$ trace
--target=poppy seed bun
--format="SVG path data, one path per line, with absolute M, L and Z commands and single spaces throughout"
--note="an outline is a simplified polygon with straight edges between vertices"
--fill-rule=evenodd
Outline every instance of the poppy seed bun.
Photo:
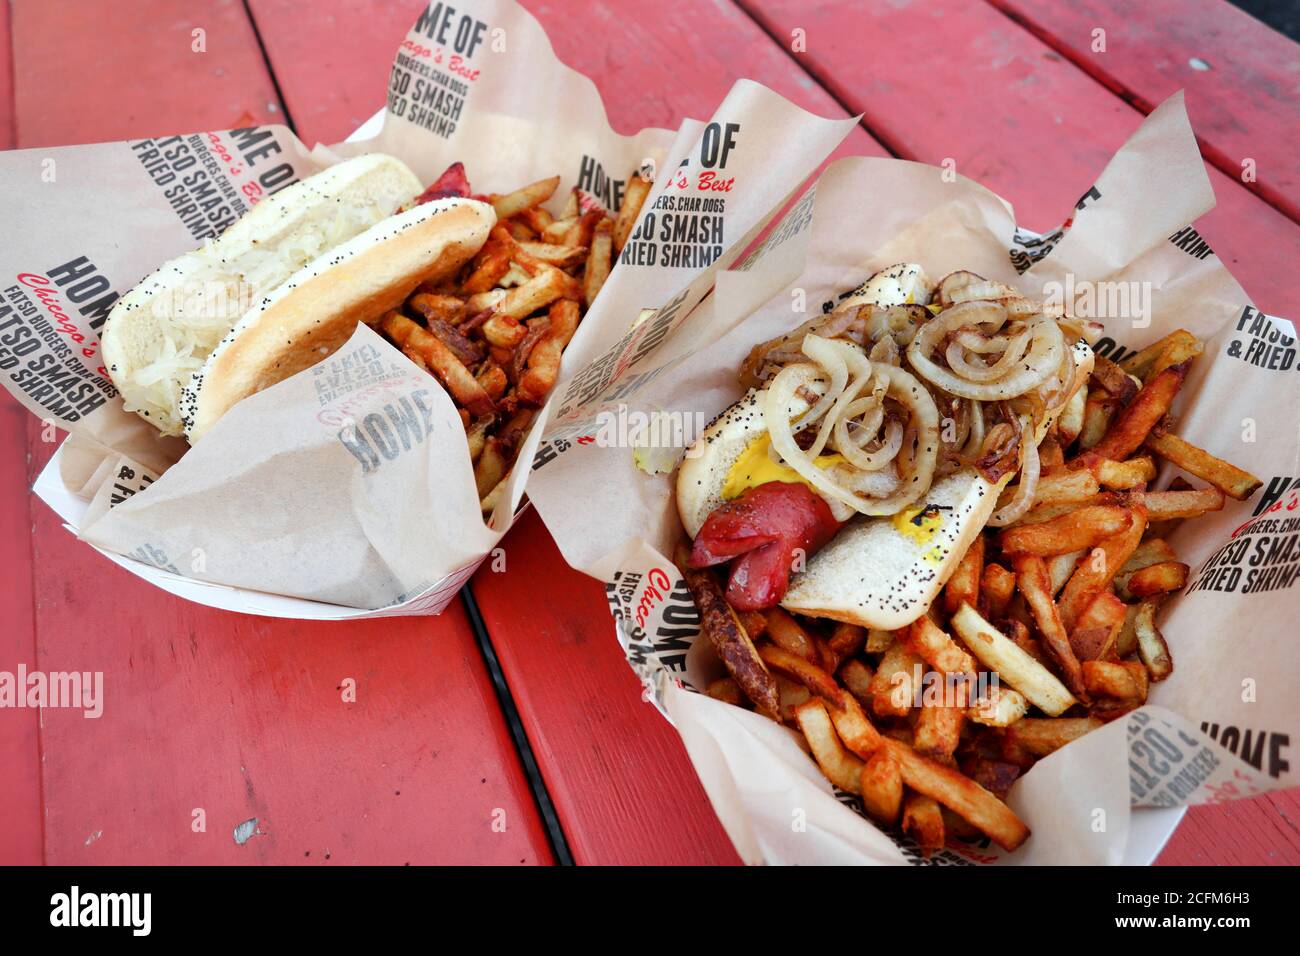
M 180 410 L 187 437 L 194 442 L 237 402 L 319 362 L 346 343 L 360 322 L 375 323 L 389 310 L 397 308 L 422 282 L 450 277 L 482 248 L 496 219 L 492 206 L 473 200 L 452 198 L 426 203 L 385 220 L 308 264 L 254 305 L 219 344 L 183 391 Z
M 311 260 L 372 227 L 419 194 L 422 186 L 415 174 L 401 161 L 385 154 L 369 154 L 341 162 L 263 199 L 215 240 L 168 262 L 123 296 L 111 311 L 101 335 L 105 365 L 128 410 L 136 412 L 167 435 L 180 435 L 183 429 L 178 406 L 183 388 L 249 306 Z

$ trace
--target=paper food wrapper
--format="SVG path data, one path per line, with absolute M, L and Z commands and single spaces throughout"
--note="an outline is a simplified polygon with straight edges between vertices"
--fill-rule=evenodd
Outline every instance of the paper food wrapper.
M 1294 743 L 1300 704 L 1292 692 L 1300 674 L 1294 639 L 1300 608 L 1300 375 L 1291 323 L 1261 315 L 1191 224 L 1213 206 L 1213 196 L 1179 94 L 1150 116 L 1081 198 L 1064 226 L 1044 237 L 1017 230 L 1010 205 L 979 185 L 930 166 L 894 160 L 846 159 L 833 164 L 738 270 L 719 274 L 714 293 L 663 342 L 552 427 L 529 494 L 571 564 L 605 581 L 620 643 L 658 706 L 677 727 L 710 799 L 741 856 L 749 863 L 921 863 L 916 847 L 878 830 L 862 816 L 858 798 L 831 789 L 795 731 L 699 692 L 725 671 L 698 630 L 698 618 L 687 589 L 668 557 L 681 533 L 669 474 L 652 477 L 635 467 L 633 451 L 602 434 L 640 414 L 667 413 L 707 421 L 741 396 L 737 369 L 752 345 L 793 328 L 879 269 L 901 261 L 919 262 L 932 278 L 965 268 L 1042 297 L 1051 283 L 1149 283 L 1150 309 L 1109 323 L 1096 351 L 1116 360 L 1183 326 L 1207 344 L 1176 405 L 1177 433 L 1262 477 L 1264 486 L 1252 499 L 1183 525 L 1170 542 L 1194 571 L 1188 589 L 1163 610 L 1160 623 L 1176 661 L 1172 677 L 1152 687 L 1150 704 L 1045 758 L 1016 783 L 1008 801 L 1034 831 L 1022 849 L 1008 855 L 986 840 L 950 843 L 931 863 L 1149 863 L 1187 804 L 1228 800 L 1298 783 Z M 1164 487 L 1176 472 L 1166 465 L 1155 487 Z M 1084 316 L 1087 302 L 1072 295 L 1073 312 Z
M 589 201 L 615 210 L 629 175 L 645 169 L 660 180 L 626 253 L 582 323 L 568 351 L 579 358 L 624 337 L 643 308 L 655 308 L 693 288 L 708 289 L 714 269 L 730 263 L 844 137 L 854 121 L 816 118 L 758 84 L 739 82 L 710 119 L 623 137 L 611 130 L 594 84 L 559 62 L 538 22 L 510 0 L 476 0 L 455 5 L 429 4 L 395 55 L 381 133 L 372 139 L 308 149 L 285 127 L 272 126 L 0 155 L 0 195 L 12 240 L 0 254 L 0 379 L 31 412 L 72 433 L 51 471 L 36 486 L 77 534 L 138 574 L 198 602 L 283 617 L 339 618 L 439 611 L 509 527 L 530 470 L 520 466 L 489 525 L 481 519 L 466 442 L 455 408 L 438 383 L 364 325 L 341 350 L 307 371 L 243 402 L 191 449 L 124 410 L 102 363 L 97 334 L 117 298 L 161 263 L 216 236 L 259 200 L 343 158 L 376 150 L 401 157 L 427 184 L 454 161 L 464 162 L 475 192 L 504 192 L 559 172 L 554 212 L 577 185 Z M 666 332 L 657 318 L 640 326 L 639 345 Z M 541 417 L 518 459 L 529 463 L 540 435 Z M 665 188 L 675 189 L 672 208 L 650 213 Z

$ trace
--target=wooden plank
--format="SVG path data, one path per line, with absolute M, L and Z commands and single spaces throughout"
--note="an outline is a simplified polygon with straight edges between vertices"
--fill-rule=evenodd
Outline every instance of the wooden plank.
M 10 32 L 10 10 L 8 3 L 0 5 L 0 150 L 13 148 L 14 141 L 13 112 L 13 79 Z
M 864 123 L 878 139 L 901 157 L 937 164 L 953 158 L 958 173 L 979 181 L 1014 203 L 1020 224 L 1040 230 L 1055 228 L 1068 216 L 1076 199 L 1140 123 L 1141 114 L 990 5 L 959 0 L 934 0 L 919 4 L 807 4 L 794 0 L 739 0 L 774 37 L 787 37 L 796 26 L 806 31 L 808 49 L 799 58 L 813 76 L 852 110 L 864 112 Z M 1217 170 L 1210 170 L 1218 205 L 1197 226 L 1263 311 L 1289 316 L 1300 297 L 1300 278 L 1292 264 L 1300 259 L 1300 232 L 1288 218 Z
M 6 393 L 0 393 L 0 557 L 6 570 L 5 586 L 0 596 L 0 671 L 15 673 L 19 662 L 32 667 L 35 660 L 35 637 L 31 593 L 31 554 L 30 513 L 26 491 L 27 411 Z M 0 762 L 6 785 L 0 789 L 0 819 L 7 823 L 0 830 L 0 865 L 39 865 L 43 855 L 38 711 L 8 710 L 0 713 Z M 0 149 L 13 148 L 13 94 L 8 4 L 0 4 Z
M 20 664 L 31 670 L 36 666 L 36 643 L 32 596 L 32 558 L 31 519 L 27 490 L 27 422 L 31 414 L 6 392 L 0 392 L 0 559 L 6 572 L 4 586 L 0 591 L 0 671 L 15 675 Z M 0 865 L 35 865 L 43 861 L 40 755 L 40 712 L 32 709 L 0 709 L 0 776 L 4 781 L 0 794 Z
M 802 72 L 783 49 L 767 40 L 749 20 L 729 4 L 716 4 L 704 11 L 688 0 L 670 0 L 657 4 L 651 17 L 643 5 L 627 0 L 605 3 L 590 0 L 554 5 L 535 0 L 522 2 L 546 29 L 558 58 L 593 79 L 601 92 L 612 127 L 628 135 L 648 126 L 677 127 L 683 117 L 707 118 L 738 76 L 737 63 L 744 63 L 743 75 L 763 83 L 807 109 L 828 117 L 848 114 Z M 389 64 L 419 12 L 419 3 L 393 3 L 389 0 L 343 0 L 324 12 L 315 0 L 250 0 L 250 6 L 291 116 L 305 141 L 334 142 L 344 138 L 384 104 Z M 843 155 L 888 155 L 863 130 L 851 136 Z
M 675 731 L 642 696 L 642 689 L 620 650 L 601 583 L 569 569 L 535 511 L 527 513 L 504 541 L 504 567 L 485 564 L 473 580 L 473 591 L 498 654 L 575 861 L 580 864 L 698 865 L 739 862 L 697 779 Z
M 1293 789 L 1275 792 L 1251 799 L 1219 805 L 1193 807 L 1157 860 L 1157 865 L 1240 866 L 1283 865 L 1294 866 L 1300 859 L 1300 831 L 1295 822 L 1300 816 L 1300 790 Z
M 50 863 L 550 863 L 549 845 L 462 605 L 455 602 L 443 616 L 332 624 L 284 621 L 234 615 L 182 602 L 124 572 L 69 535 L 45 505 L 33 501 L 37 656 L 41 669 L 104 672 L 104 716 L 91 721 L 70 710 L 47 710 L 43 732 L 46 856 Z M 72 14 L 85 8 L 65 2 L 15 4 L 19 146 L 120 138 L 278 119 L 283 113 L 269 97 L 271 81 L 240 3 L 169 0 L 113 7 L 113 43 L 102 42 L 106 24 Z M 42 86 L 43 66 L 73 49 L 96 57 L 93 68 Z M 29 417 L 29 447 L 36 468 L 52 453 Z M 207 54 L 188 53 L 191 25 L 207 29 Z M 236 840 L 236 827 L 255 818 L 246 841 Z M 204 810 L 206 831 L 194 832 L 195 810 Z M 343 699 L 348 678 L 356 682 L 356 702 Z M 99 104 L 104 114 L 87 119 L 88 103 Z M 163 70 L 166 84 L 141 84 Z
M 1300 221 L 1300 164 L 1291 146 L 1300 118 L 1300 46 L 1228 2 L 1203 2 L 1192 7 L 1178 0 L 1079 0 L 1066 4 L 1045 0 L 990 0 L 995 5 L 1054 49 L 1145 113 L 1179 89 L 1185 89 L 1188 111 L 1206 157 L 1227 175 L 1240 181 L 1246 157 L 1255 161 L 1256 180 L 1245 185 L 1295 221 Z M 1105 30 L 1105 52 L 1094 52 L 1093 30 Z
M 17 134 L 21 146 L 36 147 L 119 139 L 124 128 L 134 137 L 246 126 L 255 123 L 283 122 L 283 115 L 243 5 L 237 0 L 151 0 L 117 4 L 93 10 L 78 0 L 12 0 L 12 16 Z M 201 30 L 205 52 L 196 52 L 196 30 Z M 56 113 L 55 103 L 68 112 Z
M 712 813 L 674 732 L 650 706 L 641 702 L 638 685 L 619 651 L 599 584 L 569 569 L 535 516 L 528 517 L 505 541 L 511 568 L 504 576 L 481 571 L 472 586 L 577 862 L 734 862 L 738 859 Z M 706 118 L 737 77 L 736 63 L 744 63 L 744 73 L 814 112 L 835 117 L 846 113 L 744 15 L 724 3 L 706 8 L 681 0 L 660 3 L 648 17 L 643 6 L 629 1 L 550 4 L 525 0 L 524 4 L 544 24 L 558 57 L 596 82 L 614 128 L 629 133 L 650 125 L 676 127 L 684 116 Z M 309 140 L 333 141 L 343 137 L 384 102 L 387 63 L 415 15 L 418 6 L 354 0 L 314 16 L 311 0 L 251 0 L 251 7 L 291 115 Z M 859 128 L 837 154 L 888 155 Z

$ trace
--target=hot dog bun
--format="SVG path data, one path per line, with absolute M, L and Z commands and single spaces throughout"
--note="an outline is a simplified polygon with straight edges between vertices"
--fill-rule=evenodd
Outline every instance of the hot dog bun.
M 924 613 L 954 571 L 963 554 L 991 516 L 1000 492 L 1012 476 L 992 484 L 972 468 L 965 468 L 936 481 L 918 505 L 891 517 L 855 517 L 808 560 L 806 570 L 793 574 L 781 606 L 792 611 L 891 631 L 911 623 Z M 763 435 L 762 393 L 752 391 L 714 420 L 688 452 L 678 471 L 676 489 L 678 511 L 687 534 L 694 538 L 710 513 L 723 501 L 723 487 L 730 471 L 750 443 Z M 1093 368 L 1093 352 L 1082 340 L 1074 346 L 1075 375 L 1066 397 L 1085 384 Z M 1040 441 L 1065 406 L 1065 398 L 1037 427 Z
M 187 438 L 196 442 L 233 404 L 321 361 L 347 341 L 361 322 L 376 322 L 389 310 L 398 307 L 422 282 L 449 277 L 480 250 L 497 218 L 491 206 L 477 200 L 453 198 L 426 203 L 384 220 L 304 266 L 255 304 L 220 342 L 184 389 L 179 407 Z
M 127 410 L 135 411 L 167 435 L 180 435 L 183 428 L 179 406 L 182 389 L 248 308 L 308 263 L 384 220 L 422 191 L 419 179 L 400 160 L 380 153 L 349 159 L 290 186 L 261 201 L 214 241 L 168 262 L 122 297 L 111 311 L 101 336 L 106 369 L 123 397 Z

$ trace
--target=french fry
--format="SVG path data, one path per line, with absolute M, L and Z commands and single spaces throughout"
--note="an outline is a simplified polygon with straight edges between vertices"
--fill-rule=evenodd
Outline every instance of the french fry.
M 913 838 L 923 853 L 927 855 L 942 849 L 946 841 L 945 830 L 939 804 L 931 797 L 918 793 L 910 793 L 905 797 L 901 825 L 903 830 Z
M 1029 633 L 1033 618 L 1022 595 L 1017 595 L 1008 609 L 1020 616 L 1008 616 L 994 624 L 1009 640 L 1041 665 L 1047 666 L 1049 659 L 1041 644 Z
M 480 510 L 485 513 L 489 513 L 494 512 L 501 499 L 504 495 L 506 491 L 511 471 L 507 471 L 489 493 L 480 500 Z
M 629 237 L 642 206 L 654 183 L 635 173 L 629 177 L 625 188 L 623 200 L 613 227 L 613 251 L 615 255 L 620 254 Z
M 1137 641 L 1135 625 L 1136 616 L 1140 608 L 1140 605 L 1125 605 L 1125 616 L 1124 621 L 1116 638 L 1115 649 L 1115 656 L 1123 660 L 1137 652 Z
M 1155 479 L 1156 471 L 1155 465 L 1150 457 L 1139 457 L 1122 461 L 1100 458 L 1090 464 L 1090 471 L 1101 485 L 1110 490 L 1127 490 Z M 1086 472 L 1072 472 L 1077 475 Z
M 1183 355 L 1181 360 L 1200 354 L 1199 342 L 1189 331 L 1179 329 L 1121 361 L 1119 365 L 1125 372 L 1132 374 L 1145 381 L 1149 378 L 1158 359 L 1167 353 L 1171 359 Z
M 738 685 L 732 677 L 725 677 L 713 681 L 708 684 L 706 690 L 709 697 L 737 706 L 743 706 L 746 700 Z
M 868 629 L 865 652 L 869 654 L 884 654 L 894 642 L 894 632 L 880 629 Z
M 1120 366 L 1101 355 L 1095 355 L 1092 379 L 1108 392 L 1110 396 L 1121 404 L 1127 404 L 1137 392 L 1140 383 L 1135 382 Z
M 922 616 L 906 629 L 905 643 L 909 650 L 941 673 L 954 675 L 967 674 L 973 676 L 976 669 L 975 660 L 926 615 Z
M 874 713 L 879 716 L 905 717 L 912 707 L 917 690 L 914 679 L 915 668 L 921 664 L 921 659 L 907 648 L 903 640 L 895 640 L 885 652 L 874 675 L 871 686 L 871 694 Z
M 1003 553 L 1008 556 L 1027 555 L 1050 556 L 1091 547 L 1101 541 L 1125 531 L 1134 523 L 1130 509 L 1117 506 L 1084 506 L 1040 524 L 1007 529 L 1001 533 L 1000 540 Z
M 504 395 L 509 383 L 505 372 L 502 368 L 489 360 L 479 372 L 475 375 L 475 379 L 494 402 L 500 400 Z
M 756 641 L 766 633 L 766 614 L 761 611 L 737 611 L 738 618 L 751 640 Z
M 1086 548 L 1051 557 L 1048 563 L 1051 594 L 1055 597 L 1073 573 L 1079 560 L 1087 553 Z
M 494 435 L 486 439 L 486 443 L 475 467 L 475 477 L 477 493 L 480 499 L 485 498 L 504 478 L 507 467 L 502 441 Z
M 1209 512 L 1221 510 L 1225 503 L 1225 496 L 1220 490 L 1214 487 L 1188 491 L 1169 491 L 1148 493 L 1146 497 L 1149 521 L 1164 521 L 1198 517 Z
M 1066 685 L 1076 697 L 1084 696 L 1084 682 L 1080 666 L 1052 595 L 1048 569 L 1043 559 L 1036 556 L 1025 556 L 1016 559 L 1014 563 L 1018 588 L 1032 612 L 1045 646 L 1063 675 Z
M 1189 363 L 1185 362 L 1168 368 L 1152 376 L 1129 404 L 1122 409 L 1108 428 L 1104 437 L 1081 458 L 1081 464 L 1086 465 L 1097 458 L 1123 460 L 1143 444 L 1151 430 L 1167 413 L 1187 374 Z
M 845 662 L 840 668 L 837 675 L 847 689 L 865 708 L 875 710 L 872 706 L 872 693 L 871 684 L 873 676 L 873 672 L 869 665 L 859 659 L 852 659 Z
M 453 295 L 426 293 L 419 293 L 408 298 L 407 304 L 427 320 L 441 320 L 452 325 L 458 324 L 465 317 L 466 305 L 463 300 Z
M 517 249 L 516 242 L 505 227 L 498 225 L 493 228 L 486 243 L 472 261 L 473 270 L 468 278 L 461 284 L 461 291 L 470 295 L 485 293 L 494 288 L 510 269 L 512 257 Z
M 1172 337 L 1160 352 L 1146 376 L 1143 376 L 1143 382 L 1148 381 L 1170 367 L 1190 362 L 1204 352 L 1204 345 L 1192 335 Z
M 562 271 L 553 267 L 547 269 L 511 290 L 495 307 L 496 314 L 521 320 L 570 292 L 571 279 Z
M 499 220 L 505 220 L 517 215 L 525 210 L 545 202 L 552 196 L 559 184 L 560 179 L 558 175 L 535 182 L 507 194 L 488 196 Z
M 795 708 L 795 718 L 808 743 L 814 758 L 827 779 L 838 788 L 847 792 L 861 794 L 861 775 L 863 761 L 844 747 L 835 730 L 826 703 L 819 698 L 814 697 Z
M 902 807 L 903 789 L 901 770 L 897 760 L 888 749 L 883 747 L 865 761 L 860 774 L 860 788 L 864 809 L 873 819 L 885 825 L 892 825 L 898 822 Z
M 1156 429 L 1147 438 L 1145 443 L 1147 447 L 1183 470 L 1206 481 L 1225 494 L 1238 500 L 1246 500 L 1261 486 L 1261 480 L 1252 474 L 1229 463 L 1173 434 Z
M 1060 592 L 1057 602 L 1062 621 L 1068 631 L 1073 629 L 1078 618 L 1092 601 L 1096 594 L 1107 588 L 1118 571 L 1129 559 L 1139 544 L 1148 519 L 1148 512 L 1141 496 L 1137 496 L 1131 509 L 1132 521 L 1127 529 L 1102 541 L 1099 546 L 1079 559 L 1073 573 Z
M 397 312 L 391 310 L 380 322 L 381 329 L 408 357 L 436 376 L 460 404 L 466 407 L 474 418 L 492 414 L 496 406 L 483 387 L 449 348 L 436 337 L 414 322 Z M 480 491 L 480 498 L 492 489 L 490 485 Z
M 1062 446 L 1055 436 L 1049 434 L 1039 446 L 1040 469 L 1043 476 L 1047 476 L 1064 466 L 1064 452 Z
M 823 665 L 820 653 L 811 636 L 793 617 L 779 607 L 774 607 L 766 612 L 767 636 L 779 647 L 802 658 L 819 667 Z
M 1077 703 L 1069 691 L 1054 675 L 979 615 L 970 605 L 963 605 L 953 617 L 951 623 L 976 658 L 988 668 L 998 673 L 999 677 L 1044 712 L 1055 717 Z
M 951 614 L 964 603 L 969 603 L 975 607 L 978 603 L 979 587 L 983 570 L 985 542 L 983 535 L 977 535 L 960 560 L 945 586 L 943 595 L 945 609 Z
M 553 266 L 564 269 L 573 268 L 586 260 L 588 253 L 587 247 L 581 246 L 569 246 L 539 242 L 524 241 L 519 243 L 519 248 L 530 257 Z
M 1022 772 L 1021 768 L 1016 764 L 985 757 L 973 757 L 963 761 L 962 770 L 972 780 L 1000 799 L 1005 800 L 1011 788 Z
M 557 380 L 563 351 L 575 333 L 579 323 L 579 306 L 574 300 L 562 299 L 552 304 L 549 313 L 549 325 L 547 331 L 533 347 L 527 358 L 527 370 L 520 376 L 518 389 L 521 400 L 540 405 Z
M 1067 503 L 1045 504 L 1033 507 L 1008 528 L 1023 527 L 1045 523 L 1050 520 L 1070 514 L 1084 506 L 1109 507 L 1120 505 L 1123 500 L 1119 494 L 1105 491 L 1079 501 Z
M 1134 572 L 1157 563 L 1177 560 L 1177 555 L 1164 539 L 1158 538 L 1147 538 L 1137 547 L 1116 576 L 1115 581 L 1117 589 L 1121 589 L 1128 577 Z
M 596 227 L 592 237 L 584 278 L 583 297 L 589 308 L 593 303 L 611 272 L 613 261 L 613 242 L 612 225 L 609 219 L 603 219 Z
M 775 680 L 749 637 L 744 631 L 735 612 L 726 601 L 722 587 L 709 571 L 691 568 L 688 563 L 689 553 L 684 545 L 679 545 L 675 557 L 700 614 L 701 628 L 732 677 L 761 713 L 779 719 L 779 703 Z
M 811 692 L 802 684 L 778 674 L 774 676 L 777 687 L 780 714 L 782 722 L 791 724 L 795 723 L 795 709 L 812 698 Z
M 922 755 L 944 762 L 950 760 L 959 743 L 961 728 L 965 715 L 965 706 L 942 706 L 924 705 L 921 709 L 914 728 L 914 749 Z
M 576 241 L 570 242 L 577 238 L 580 219 L 576 212 L 572 216 L 565 216 L 558 219 L 545 228 L 538 237 L 539 241 L 549 244 L 560 245 L 578 245 Z
M 1025 697 L 1016 691 L 999 685 L 995 687 L 989 687 L 985 693 L 974 700 L 965 713 L 972 722 L 995 727 L 1007 727 L 1023 718 L 1027 712 L 1029 704 Z
M 803 684 L 814 694 L 826 700 L 838 703 L 842 692 L 831 675 L 818 665 L 801 656 L 774 645 L 765 644 L 758 647 L 758 653 L 766 666 Z
M 531 228 L 519 218 L 514 218 L 504 222 L 503 225 L 513 239 L 517 241 L 532 241 L 538 238 L 537 232 Z
M 534 234 L 540 233 L 553 222 L 555 217 L 548 211 L 539 207 L 531 207 L 519 213 L 514 217 L 515 221 L 523 222 Z
M 1161 593 L 1179 591 L 1186 585 L 1190 569 L 1187 564 L 1175 561 L 1167 561 L 1150 565 L 1134 572 L 1129 577 L 1126 583 L 1126 590 L 1136 598 L 1145 598 Z
M 519 344 L 527 334 L 527 328 L 516 318 L 501 314 L 494 314 L 481 325 L 481 331 L 484 337 L 490 344 L 503 349 L 511 350 Z
M 467 439 L 472 463 L 476 463 L 482 452 L 485 443 L 489 427 L 495 422 L 495 416 L 490 415 L 479 419 L 467 428 Z
M 1071 504 L 1088 501 L 1100 492 L 1100 486 L 1096 476 L 1086 471 L 1067 471 L 1040 477 L 1033 501 L 1034 506 L 1061 504 Z M 1009 486 L 1003 494 L 1013 493 L 1012 488 L 1018 490 L 1018 486 Z M 1007 502 L 1013 499 L 1006 497 Z
M 954 769 L 921 756 L 905 744 L 887 738 L 884 743 L 898 763 L 904 783 L 913 790 L 942 804 L 969 822 L 1004 849 L 1011 851 L 1020 846 L 1029 836 L 1029 829 L 1008 806 L 983 787 Z
M 857 699 L 846 691 L 840 690 L 836 701 L 828 701 L 828 710 L 837 733 L 847 748 L 861 758 L 867 759 L 883 745 L 883 738 L 869 720 Z
M 841 622 L 837 622 L 827 643 L 837 668 L 839 663 L 860 653 L 865 645 L 867 635 L 866 629 L 858 625 Z
M 1086 397 L 1083 413 L 1081 428 L 1078 438 L 1079 447 L 1086 450 L 1095 447 L 1103 438 L 1116 411 L 1116 405 L 1101 391 L 1095 390 Z
M 1007 742 L 1037 757 L 1046 756 L 1090 732 L 1103 726 L 1103 722 L 1092 717 L 1084 718 L 1025 718 L 1007 727 L 1004 733 Z
M 1097 660 L 1090 660 L 1083 663 L 1084 677 L 1089 693 L 1095 697 L 1106 697 L 1120 700 L 1146 702 L 1148 687 L 1148 672 L 1141 662 L 1126 663 Z
M 1060 443 L 1063 448 L 1067 448 L 1079 435 L 1083 428 L 1087 390 L 1083 388 L 1077 388 L 1058 417 L 1056 427 Z
M 468 315 L 475 316 L 485 312 L 491 313 L 494 307 L 508 294 L 508 290 L 500 288 L 494 288 L 484 292 L 471 294 L 466 300 L 466 311 Z
M 1139 657 L 1146 666 L 1152 680 L 1157 681 L 1166 679 L 1173 672 L 1173 661 L 1167 645 L 1154 620 L 1156 606 L 1154 602 L 1144 601 L 1139 606 L 1134 621 L 1134 626 Z
M 1002 615 L 1014 592 L 1015 586 L 1015 575 L 1000 564 L 990 563 L 985 566 L 981 582 L 981 598 L 986 616 L 996 618 Z
M 1092 600 L 1075 622 L 1070 633 L 1070 644 L 1077 658 L 1082 662 L 1108 658 L 1112 655 L 1125 619 L 1126 607 L 1112 591 L 1104 590 L 1095 595 Z

